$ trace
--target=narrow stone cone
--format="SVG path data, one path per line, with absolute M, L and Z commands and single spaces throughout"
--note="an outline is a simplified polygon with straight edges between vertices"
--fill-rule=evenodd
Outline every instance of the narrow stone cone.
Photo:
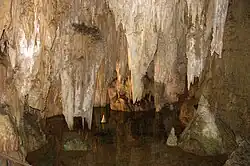
M 167 140 L 167 145 L 170 146 L 177 146 L 177 137 L 176 137 L 174 128 L 172 126 L 172 128 Z
M 104 114 L 103 113 L 101 123 L 106 123 L 106 119 Z

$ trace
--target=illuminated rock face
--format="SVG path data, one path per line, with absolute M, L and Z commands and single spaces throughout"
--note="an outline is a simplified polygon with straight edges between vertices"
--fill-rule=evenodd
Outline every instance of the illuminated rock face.
M 248 32 L 249 27 L 242 28 L 233 23 L 236 34 L 242 38 L 238 41 L 242 46 L 234 46 L 237 44 L 231 42 L 230 36 L 235 36 L 231 31 L 231 23 L 225 24 L 228 13 L 228 5 L 238 12 L 233 18 L 239 18 L 239 24 L 244 21 L 244 25 L 248 25 L 249 20 L 242 15 L 248 13 L 247 7 L 249 3 L 241 1 L 238 6 L 231 0 L 203 0 L 199 1 L 193 0 L 147 0 L 143 1 L 123 0 L 98 0 L 80 1 L 63 0 L 59 1 L 51 0 L 42 1 L 36 0 L 16 1 L 2 0 L 0 4 L 0 32 L 7 32 L 1 39 L 1 63 L 1 103 L 5 103 L 11 106 L 18 125 L 21 123 L 22 111 L 25 96 L 28 95 L 28 102 L 29 106 L 40 110 L 41 116 L 47 117 L 59 114 L 64 114 L 69 127 L 72 128 L 74 116 L 80 116 L 88 122 L 88 126 L 91 127 L 93 106 L 104 106 L 110 102 L 107 93 L 111 83 L 116 79 L 115 92 L 127 94 L 128 100 L 135 102 L 144 98 L 148 88 L 143 79 L 146 74 L 151 81 L 150 92 L 153 96 L 156 109 L 160 110 L 163 104 L 177 102 L 179 95 L 183 94 L 185 88 L 190 86 L 195 77 L 199 77 L 198 99 L 201 93 L 207 98 L 211 107 L 219 106 L 225 104 L 227 111 L 220 111 L 222 117 L 229 117 L 231 111 L 235 109 L 229 101 L 233 100 L 240 105 L 249 105 L 249 101 L 242 101 L 226 90 L 237 88 L 226 83 L 236 81 L 239 89 L 237 93 L 245 93 L 242 87 L 248 87 L 250 81 L 244 76 L 243 71 L 248 71 L 247 45 L 249 41 L 239 31 Z M 242 57 L 235 59 L 235 53 L 228 48 L 243 50 L 236 53 Z M 249 117 L 248 109 L 239 111 Z M 231 125 L 235 132 L 240 128 L 236 125 Z M 245 126 L 250 126 L 248 121 L 244 121 Z M 231 117 L 222 119 L 226 121 L 233 119 Z M 228 93 L 221 99 L 220 94 Z M 229 74 L 236 71 L 237 75 Z M 4 53 L 4 47 L 9 48 Z M 217 103 L 209 100 L 216 99 Z M 209 80 L 213 80 L 212 87 Z M 214 89 L 221 89 L 218 93 Z M 230 37 L 225 39 L 225 34 Z M 222 52 L 225 47 L 227 52 Z
M 130 0 L 126 1 L 121 0 L 115 1 L 110 0 L 108 3 L 110 8 L 113 12 L 115 17 L 116 25 L 122 24 L 125 31 L 128 44 L 128 62 L 131 72 L 132 94 L 134 102 L 142 98 L 143 90 L 142 78 L 147 72 L 152 74 L 155 84 L 155 104 L 158 111 L 165 102 L 176 102 L 178 99 L 178 95 L 183 94 L 185 86 L 185 80 L 187 75 L 188 86 L 192 83 L 195 77 L 199 77 L 205 65 L 205 58 L 215 52 L 221 56 L 223 43 L 222 43 L 225 21 L 227 12 L 228 0 L 221 1 L 215 0 L 198 2 L 193 0 L 181 1 L 172 0 L 168 1 L 154 1 L 148 0 L 143 2 Z M 163 84 L 164 88 L 159 90 L 158 84 Z
M 104 6 L 97 7 L 98 2 L 80 3 L 81 2 L 62 1 L 58 3 L 54 1 L 41 2 L 41 1 L 32 0 L 30 1 L 16 1 L 12 3 L 8 3 L 8 1 L 3 1 L 0 7 L 3 8 L 1 15 L 1 25 L 0 30 L 5 29 L 9 43 L 6 58 L 8 62 L 8 71 L 5 77 L 12 79 L 12 83 L 17 91 L 18 97 L 22 104 L 24 101 L 24 97 L 28 94 L 28 102 L 30 106 L 41 111 L 42 115 L 46 116 L 50 116 L 63 113 L 70 128 L 72 128 L 73 120 L 73 116 L 80 116 L 85 117 L 88 123 L 91 124 L 92 114 L 92 109 L 95 98 L 95 90 L 97 79 L 97 74 L 100 69 L 101 64 L 105 65 L 104 71 L 101 71 L 100 86 L 100 94 L 103 94 L 112 73 L 115 69 L 115 65 L 116 59 L 112 58 L 111 54 L 114 50 L 108 50 L 108 45 L 113 45 L 112 41 L 106 45 L 106 39 L 112 40 L 112 33 L 117 32 L 106 25 L 109 21 L 112 27 L 112 17 L 110 13 L 101 21 L 98 17 L 94 18 L 94 14 L 98 14 L 100 18 L 104 13 L 101 12 Z M 106 96 L 102 95 L 96 105 L 106 105 Z M 103 36 L 99 32 L 99 28 L 91 28 L 95 26 L 103 26 L 107 34 Z M 6 96 L 2 96 L 2 102 L 7 102 Z M 94 21 L 98 25 L 91 25 Z M 83 23 L 87 25 L 85 29 Z
M 7 152 L 14 151 L 18 150 L 19 142 L 19 140 L 16 128 L 13 123 L 13 121 L 9 115 L 5 112 L 4 108 L 0 108 L 0 131 L 1 141 L 0 152 Z
M 144 89 L 142 78 L 147 72 L 154 78 L 155 88 L 154 92 L 156 107 L 158 111 L 165 102 L 176 102 L 178 95 L 183 93 L 185 85 L 186 72 L 188 76 L 188 82 L 192 82 L 194 76 L 199 76 L 202 69 L 202 65 L 210 46 L 214 50 L 221 54 L 223 30 L 227 8 L 227 1 L 211 1 L 208 5 L 203 1 L 199 3 L 195 1 L 179 2 L 175 0 L 167 1 L 147 1 L 143 3 L 135 1 L 108 1 L 107 4 L 100 0 L 92 1 L 69 1 L 65 0 L 60 2 L 48 1 L 44 3 L 34 0 L 24 2 L 18 1 L 11 3 L 6 1 L 2 2 L 3 14 L 7 15 L 1 19 L 1 30 L 5 28 L 8 34 L 10 65 L 13 70 L 14 83 L 21 101 L 29 93 L 29 105 L 40 110 L 46 110 L 45 115 L 54 114 L 47 111 L 54 111 L 46 109 L 48 103 L 53 104 L 48 100 L 48 93 L 54 82 L 60 82 L 61 92 L 56 91 L 59 105 L 53 108 L 62 108 L 61 112 L 65 115 L 68 125 L 72 127 L 73 116 L 84 116 L 90 125 L 93 105 L 106 105 L 108 84 L 112 79 L 114 70 L 117 71 L 118 84 L 122 84 L 122 80 L 126 78 L 127 70 L 131 71 L 132 98 L 134 102 L 142 98 Z M 158 83 L 163 85 L 163 90 L 158 90 Z M 209 38 L 212 33 L 214 39 L 209 42 Z

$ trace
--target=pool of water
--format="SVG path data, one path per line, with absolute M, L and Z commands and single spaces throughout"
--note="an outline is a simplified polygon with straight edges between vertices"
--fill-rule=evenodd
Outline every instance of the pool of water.
M 92 131 L 82 130 L 80 126 L 76 124 L 76 131 L 69 131 L 63 116 L 58 116 L 47 119 L 47 132 L 48 144 L 36 151 L 28 153 L 27 161 L 34 166 L 47 166 L 51 165 L 66 166 L 136 166 L 187 166 L 219 166 L 223 165 L 227 157 L 223 156 L 206 157 L 198 156 L 185 152 L 177 147 L 169 147 L 164 142 L 164 127 L 154 112 L 141 112 L 135 113 L 111 111 L 107 117 L 107 123 L 104 125 L 100 124 L 101 114 L 101 109 L 95 109 L 94 112 Z M 63 148 L 63 135 L 73 136 L 71 135 L 78 135 L 89 147 L 83 151 L 65 151 Z

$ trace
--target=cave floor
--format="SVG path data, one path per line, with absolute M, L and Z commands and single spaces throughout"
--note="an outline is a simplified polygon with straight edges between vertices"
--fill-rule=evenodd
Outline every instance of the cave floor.
M 104 125 L 100 124 L 100 110 L 96 109 L 94 113 L 93 123 L 91 131 L 82 131 L 80 130 L 70 131 L 66 128 L 64 117 L 58 116 L 49 119 L 48 124 L 49 131 L 47 134 L 48 143 L 44 146 L 36 151 L 28 153 L 27 160 L 32 166 L 48 166 L 52 165 L 61 166 L 116 166 L 145 166 L 149 165 L 156 166 L 219 166 L 223 165 L 227 158 L 226 156 L 204 157 L 198 156 L 185 152 L 177 147 L 171 147 L 163 144 L 160 136 L 162 132 L 159 128 L 159 125 L 155 130 L 155 117 L 150 114 L 152 113 L 138 113 L 138 115 L 122 112 L 111 111 L 108 117 L 108 122 Z M 79 151 L 80 150 L 65 151 L 63 138 L 69 136 L 75 135 L 83 140 L 86 144 L 86 149 Z

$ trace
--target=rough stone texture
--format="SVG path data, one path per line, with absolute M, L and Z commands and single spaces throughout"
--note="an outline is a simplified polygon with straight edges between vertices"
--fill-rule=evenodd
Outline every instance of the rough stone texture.
M 182 134 L 179 142 L 179 146 L 185 150 L 199 155 L 217 155 L 221 154 L 230 153 L 236 148 L 236 144 L 235 140 L 236 140 L 234 133 L 221 121 L 215 117 L 207 100 L 204 96 L 201 96 L 199 103 L 198 109 L 195 113 L 194 117 Z
M 181 105 L 180 110 L 179 119 L 181 123 L 181 125 L 185 128 L 190 122 L 193 119 L 194 115 L 195 111 L 196 111 L 195 107 L 196 103 L 197 105 L 196 100 L 188 100 L 186 101 Z
M 17 129 L 13 120 L 13 116 L 12 118 L 8 113 L 8 108 L 1 105 L 0 112 L 0 135 L 1 139 L 0 144 L 0 152 L 5 152 L 18 151 L 19 145 L 19 136 L 17 130 Z
M 6 159 L 14 165 L 20 165 L 16 163 L 25 163 L 26 149 L 22 149 L 20 146 L 23 138 L 18 130 L 17 126 L 15 119 L 15 117 L 10 114 L 12 112 L 10 106 L 1 104 L 0 107 L 0 154 L 0 164 L 4 164 L 5 161 L 6 163 Z
M 203 116 L 207 114 L 209 119 L 214 119 L 215 121 L 218 128 L 218 130 L 222 123 L 225 129 L 225 126 L 229 132 L 233 132 L 237 136 L 241 136 L 247 139 L 249 138 L 249 125 L 250 127 L 249 118 L 249 106 L 250 102 L 249 97 L 249 87 L 250 79 L 248 71 L 249 71 L 249 43 L 249 26 L 250 2 L 241 0 L 241 1 L 230 0 L 229 3 L 228 12 L 225 24 L 223 43 L 223 48 L 221 56 L 218 52 L 211 52 L 213 56 L 204 57 L 204 66 L 199 78 L 199 83 L 194 96 L 204 96 L 208 105 L 207 111 L 204 112 Z M 191 150 L 197 153 L 207 153 L 205 149 L 209 144 L 206 140 L 201 140 L 201 134 L 196 135 L 194 131 L 202 128 L 200 120 L 195 116 L 183 134 L 183 139 L 188 142 L 183 141 L 181 146 L 185 149 Z M 222 150 L 217 148 L 216 146 L 221 147 L 224 145 L 218 142 L 210 149 L 216 150 L 212 153 L 216 153 Z M 201 142 L 204 146 L 200 152 L 197 147 Z M 204 109 L 204 105 L 198 105 L 198 110 Z M 213 128 L 203 127 L 211 133 Z M 226 137 L 228 141 L 233 141 L 232 137 Z M 212 122 L 208 124 L 212 127 Z M 221 134 L 222 137 L 227 135 Z M 229 152 L 234 148 L 230 148 Z M 196 123 L 198 126 L 194 127 Z M 196 143 L 195 140 L 199 140 Z M 192 142 L 191 145 L 188 143 Z
M 64 151 L 85 151 L 90 150 L 90 146 L 89 142 L 88 142 L 81 137 L 82 136 L 76 133 L 64 133 L 63 138 L 63 147 L 62 147 Z
M 10 61 L 8 66 L 11 70 L 9 74 L 14 73 L 14 84 L 17 89 L 19 100 L 23 103 L 25 95 L 29 94 L 28 102 L 30 106 L 45 112 L 44 115 L 49 116 L 64 113 L 69 126 L 72 128 L 73 120 L 73 116 L 79 116 L 86 117 L 88 123 L 91 123 L 92 113 L 92 107 L 94 103 L 94 95 L 96 83 L 96 77 L 99 70 L 103 69 L 99 75 L 99 81 L 102 84 L 97 89 L 100 93 L 95 96 L 101 96 L 97 104 L 102 105 L 106 104 L 105 88 L 111 74 L 115 69 L 115 65 L 116 59 L 112 60 L 112 56 L 115 55 L 116 50 L 109 50 L 112 44 L 120 41 L 111 39 L 116 35 L 115 29 L 112 29 L 112 16 L 105 6 L 103 1 L 80 2 L 62 1 L 55 1 L 49 0 L 45 2 L 35 0 L 23 1 L 10 2 L 5 0 L 1 2 L 1 20 L 1 31 L 5 28 L 8 38 L 9 45 L 8 46 Z M 93 38 L 98 31 L 92 31 L 98 22 L 98 27 L 104 31 L 104 35 L 98 33 L 98 38 Z M 101 64 L 108 67 L 100 68 Z M 88 28 L 83 28 L 84 22 Z M 111 40 L 108 43 L 104 40 Z M 52 92 L 55 96 L 50 96 Z M 57 101 L 59 102 L 51 102 L 51 100 Z M 105 18 L 101 16 L 105 14 Z M 54 87 L 58 85 L 61 87 Z M 106 57 L 104 62 L 104 56 Z
M 177 137 L 176 137 L 174 128 L 172 128 L 167 140 L 166 144 L 169 146 L 177 146 Z
M 224 165 L 225 166 L 246 166 L 250 165 L 250 146 L 249 142 L 245 140 L 241 140 L 240 144 L 239 142 L 239 146 L 229 157 L 229 158 Z
M 208 1 L 202 0 L 204 1 L 187 0 L 188 10 L 188 14 L 190 21 L 188 22 L 190 27 L 188 28 L 187 41 L 187 52 L 186 52 L 188 60 L 187 71 L 188 83 L 188 87 L 192 81 L 193 82 L 195 76 L 199 77 L 201 74 L 205 65 L 205 61 L 207 56 L 215 54 L 214 52 L 221 56 L 223 45 L 222 39 L 223 41 L 224 26 L 226 18 L 228 5 L 228 0 L 212 0 Z
M 238 1 L 234 0 L 231 0 L 229 6 L 228 16 L 226 21 L 224 38 L 223 42 L 224 44 L 222 59 L 218 60 L 216 57 L 212 64 L 212 68 L 211 73 L 212 79 L 210 87 L 206 92 L 206 94 L 209 94 L 209 100 L 211 101 L 211 105 L 216 109 L 219 117 L 234 131 L 236 135 L 240 135 L 246 138 L 250 136 L 250 92 L 250 85 L 249 87 L 250 80 L 250 76 L 249 72 L 245 72 L 250 70 L 250 53 L 250 48 L 248 47 L 250 43 L 250 38 L 248 34 L 250 33 L 250 2 L 242 0 Z
M 223 42 L 224 43 L 222 55 L 221 57 L 215 53 L 211 57 L 207 57 L 205 66 L 199 80 L 199 85 L 196 94 L 198 96 L 202 94 L 206 99 L 209 106 L 209 110 L 207 110 L 210 118 L 213 118 L 217 121 L 221 121 L 226 126 L 233 131 L 236 136 L 241 136 L 247 139 L 249 138 L 249 128 L 250 124 L 249 119 L 249 106 L 250 102 L 249 97 L 249 87 L 250 79 L 248 71 L 249 71 L 249 51 L 248 46 L 250 43 L 248 34 L 249 34 L 250 27 L 249 29 L 250 22 L 249 18 L 250 10 L 249 11 L 250 3 L 246 1 L 237 1 L 231 0 L 229 3 L 228 13 L 225 25 L 225 30 Z M 190 131 L 186 130 L 185 133 L 195 131 L 193 127 L 189 127 Z M 191 122 L 191 126 L 197 122 L 199 125 L 199 121 L 195 120 Z M 200 136 L 194 136 L 195 139 Z M 200 108 L 205 106 L 199 105 Z
M 188 73 L 188 82 L 192 82 L 194 76 L 198 76 L 203 66 L 198 64 L 207 56 L 210 49 L 214 52 L 221 53 L 224 22 L 227 11 L 227 0 L 219 1 L 215 0 L 198 2 L 194 1 L 178 1 L 174 0 L 168 1 L 147 1 L 143 3 L 135 1 L 116 1 L 110 0 L 106 2 L 102 0 L 86 1 L 73 1 L 65 0 L 59 1 L 49 0 L 45 1 L 33 0 L 24 1 L 20 0 L 11 2 L 4 0 L 1 4 L 1 30 L 5 28 L 9 43 L 8 47 L 10 61 L 9 66 L 13 72 L 14 84 L 17 89 L 19 100 L 23 102 L 25 94 L 29 94 L 29 106 L 44 111 L 46 116 L 63 113 L 70 128 L 72 128 L 74 116 L 84 116 L 90 125 L 92 117 L 92 106 L 104 106 L 107 102 L 107 88 L 113 78 L 113 74 L 116 69 L 118 84 L 117 89 L 120 90 L 128 73 L 128 68 L 131 72 L 131 89 L 133 102 L 143 98 L 144 85 L 142 79 L 146 72 L 154 81 L 154 89 L 155 103 L 158 111 L 165 102 L 177 102 L 179 94 L 184 92 L 186 73 Z M 54 87 L 54 85 L 61 86 L 61 91 Z M 51 104 L 51 100 L 58 101 Z M 51 109 L 55 109 L 55 112 L 51 113 Z M 213 39 L 208 38 L 212 35 Z M 52 92 L 55 96 L 51 97 Z
M 29 111 L 24 112 L 24 118 L 23 116 L 24 122 L 24 136 L 23 140 L 24 146 L 26 151 L 29 152 L 37 150 L 47 143 L 44 132 L 42 130 L 41 124 L 39 120 L 40 120 L 39 115 L 35 114 L 35 110 L 27 112 Z
M 86 120 L 91 128 L 93 106 L 103 106 L 112 101 L 107 94 L 108 89 L 112 81 L 116 79 L 116 85 L 112 87 L 116 94 L 127 94 L 126 97 L 134 103 L 142 99 L 149 93 L 154 96 L 154 103 L 157 111 L 166 103 L 174 103 L 187 87 L 191 90 L 190 85 L 197 76 L 199 81 L 194 97 L 198 100 L 202 94 L 206 99 L 210 109 L 205 112 L 211 118 L 220 119 L 237 134 L 248 137 L 250 132 L 249 93 L 250 75 L 245 71 L 249 71 L 249 24 L 249 8 L 250 2 L 242 0 L 170 0 L 146 1 L 120 0 L 94 0 L 90 1 L 50 0 L 1 0 L 0 5 L 0 32 L 3 32 L 0 41 L 0 81 L 1 103 L 6 103 L 11 107 L 10 114 L 15 117 L 17 128 L 21 126 L 23 114 L 23 105 L 25 97 L 28 93 L 28 103 L 30 107 L 40 110 L 41 115 L 47 117 L 64 113 L 69 129 L 73 128 L 73 117 L 80 116 Z M 146 74 L 153 85 L 148 86 L 143 80 Z

